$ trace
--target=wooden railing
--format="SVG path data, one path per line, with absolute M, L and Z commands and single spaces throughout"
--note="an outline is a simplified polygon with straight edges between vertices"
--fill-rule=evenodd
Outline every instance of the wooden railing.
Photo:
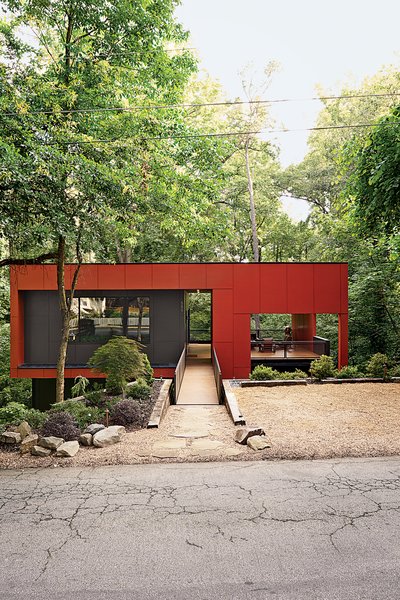
M 224 391 L 222 377 L 221 369 L 219 363 L 215 349 L 214 347 L 212 350 L 212 363 L 214 372 L 214 376 L 217 389 L 218 400 L 221 405 L 224 401 Z
M 330 354 L 330 341 L 324 338 L 314 336 L 312 340 L 293 340 L 283 341 L 270 338 L 262 340 L 262 339 L 251 340 L 251 348 L 259 348 L 261 357 L 264 352 L 273 353 L 279 350 L 283 351 L 283 359 L 291 358 L 291 353 L 295 351 L 296 358 L 301 358 L 302 350 L 304 350 L 304 358 L 309 358 L 309 351 L 319 356 L 323 354 L 328 355 Z
M 175 369 L 173 380 L 170 390 L 170 396 L 172 404 L 176 404 L 178 398 L 182 383 L 185 371 L 186 365 L 186 345 L 185 345 Z

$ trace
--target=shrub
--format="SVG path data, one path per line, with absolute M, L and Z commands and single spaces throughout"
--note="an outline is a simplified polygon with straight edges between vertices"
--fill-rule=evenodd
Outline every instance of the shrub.
M 307 373 L 298 369 L 294 370 L 296 371 L 290 372 L 283 372 L 279 373 L 278 379 L 287 380 L 293 380 L 304 379 L 308 377 Z
M 0 423 L 5 424 L 14 424 L 18 425 L 23 419 L 24 421 L 27 410 L 26 406 L 24 404 L 15 402 L 10 402 L 5 406 L 0 409 Z
M 88 362 L 89 366 L 99 373 L 103 373 L 107 376 L 106 383 L 106 388 L 108 393 L 123 393 L 128 380 L 131 379 L 136 379 L 143 374 L 144 370 L 143 357 L 141 350 L 142 346 L 135 341 L 121 336 L 118 336 L 111 339 L 105 344 L 96 350 Z
M 137 381 L 130 385 L 127 389 L 127 393 L 130 398 L 135 399 L 142 400 L 146 400 L 150 397 L 151 389 L 147 384 L 144 379 L 139 378 Z
M 319 381 L 328 377 L 333 377 L 335 370 L 335 366 L 331 357 L 325 355 L 321 355 L 321 357 L 313 361 L 310 366 L 310 372 L 311 376 Z
M 71 414 L 61 411 L 50 413 L 42 428 L 42 435 L 46 437 L 49 436 L 54 436 L 62 438 L 66 441 L 69 441 L 78 439 L 80 432 L 79 428 L 77 427 Z
M 33 429 L 41 429 L 48 416 L 48 413 L 38 410 L 31 408 L 26 411 L 24 418 L 29 424 Z
M 153 373 L 154 375 L 154 373 L 147 355 L 143 353 L 142 357 L 143 375 L 143 376 L 148 386 L 151 386 L 154 380 Z
M 388 375 L 391 377 L 400 377 L 400 365 L 397 365 L 393 367 L 388 371 Z
M 134 400 L 122 400 L 118 402 L 111 407 L 110 414 L 113 423 L 117 425 L 130 425 L 143 426 L 143 416 L 141 408 L 138 402 Z
M 279 374 L 277 371 L 270 367 L 262 365 L 257 365 L 253 370 L 250 376 L 250 380 L 272 380 L 277 379 Z
M 104 416 L 102 411 L 98 408 L 94 407 L 89 407 L 83 402 L 75 400 L 67 400 L 63 402 L 52 404 L 50 412 L 53 413 L 65 412 L 71 415 L 79 427 L 82 428 L 86 427 L 88 424 L 96 422 L 102 422 Z
M 105 404 L 105 400 L 104 393 L 100 390 L 93 390 L 93 391 L 85 393 L 85 397 L 86 405 L 89 406 L 102 408 Z
M 389 361 L 387 355 L 380 353 L 375 353 L 370 359 L 367 364 L 367 375 L 372 377 L 381 378 L 385 377 L 385 367 L 387 367 Z
M 71 394 L 72 398 L 84 395 L 85 391 L 89 384 L 89 380 L 86 377 L 79 375 L 74 379 L 74 384 L 71 389 Z
M 359 370 L 357 366 L 344 366 L 334 374 L 337 379 L 349 379 L 361 377 L 362 375 Z

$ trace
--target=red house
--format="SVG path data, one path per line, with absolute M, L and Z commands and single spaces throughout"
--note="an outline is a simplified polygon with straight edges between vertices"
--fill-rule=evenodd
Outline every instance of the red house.
M 348 324 L 347 263 L 248 263 L 158 264 L 90 264 L 82 266 L 76 293 L 75 310 L 67 356 L 66 378 L 72 379 L 79 374 L 94 377 L 85 363 L 96 348 L 113 335 L 124 335 L 142 340 L 157 376 L 172 377 L 187 340 L 186 292 L 197 290 L 212 292 L 212 323 L 211 346 L 216 351 L 223 378 L 248 378 L 252 360 L 289 362 L 300 356 L 309 358 L 326 352 L 325 340 L 316 337 L 316 315 L 322 313 L 338 314 L 338 367 L 346 366 L 348 358 Z M 11 377 L 32 377 L 34 394 L 40 393 L 45 380 L 53 385 L 61 325 L 58 302 L 55 264 L 11 267 Z M 250 316 L 263 313 L 291 314 L 292 342 L 266 339 L 250 333 Z M 66 266 L 66 286 L 70 285 L 74 266 Z

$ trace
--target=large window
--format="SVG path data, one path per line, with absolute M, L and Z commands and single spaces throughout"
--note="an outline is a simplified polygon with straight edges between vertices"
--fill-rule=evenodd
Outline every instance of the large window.
M 150 342 L 150 301 L 148 297 L 83 297 L 74 299 L 72 308 L 73 312 L 70 331 L 70 340 L 85 343 L 96 343 L 101 344 L 114 336 L 125 335 L 145 344 Z

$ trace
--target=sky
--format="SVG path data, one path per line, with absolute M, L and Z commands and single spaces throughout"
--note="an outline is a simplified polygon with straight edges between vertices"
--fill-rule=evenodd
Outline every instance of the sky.
M 267 93 L 269 98 L 306 98 L 316 95 L 316 85 L 320 84 L 326 92 L 339 93 L 343 83 L 351 82 L 358 86 L 366 76 L 375 74 L 383 64 L 400 64 L 400 0 L 273 0 L 182 0 L 182 5 L 177 10 L 177 17 L 191 33 L 191 45 L 197 49 L 201 67 L 207 70 L 212 77 L 219 80 L 230 98 L 243 97 L 239 72 L 246 64 L 252 63 L 261 83 L 264 66 L 271 60 L 279 61 L 280 66 Z M 277 126 L 283 125 L 288 128 L 305 128 L 313 125 L 321 104 L 317 102 L 297 102 L 273 106 L 273 112 Z M 307 132 L 275 134 L 275 139 L 281 148 L 281 161 L 284 166 L 302 160 L 306 151 Z

